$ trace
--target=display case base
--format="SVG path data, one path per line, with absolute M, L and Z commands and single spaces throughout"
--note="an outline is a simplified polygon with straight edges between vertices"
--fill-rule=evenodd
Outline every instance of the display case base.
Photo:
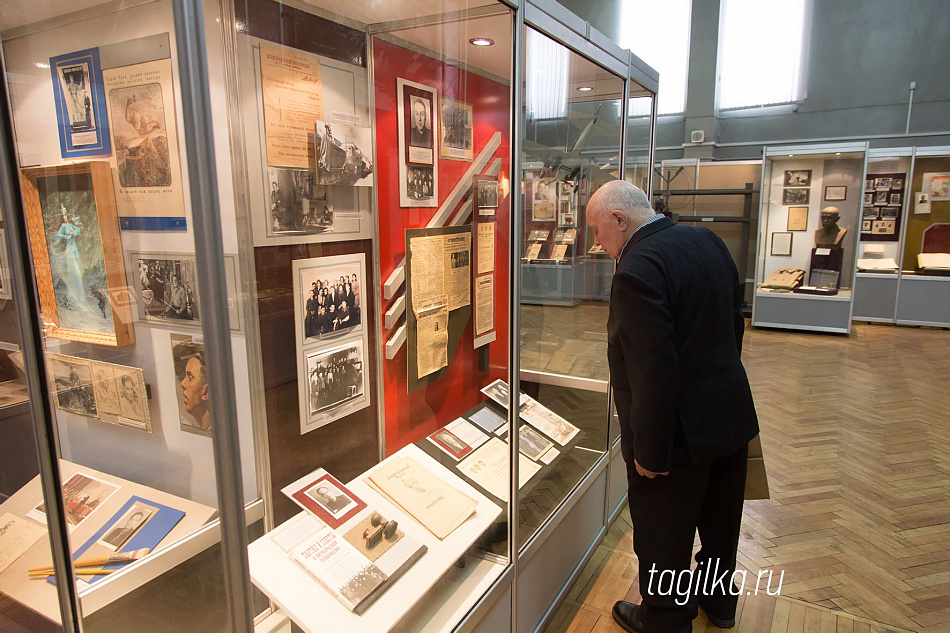
M 851 325 L 851 302 L 852 298 L 850 290 L 841 290 L 836 296 L 824 296 L 788 293 L 756 292 L 752 322 L 752 326 L 808 331 L 849 334 Z
M 897 305 L 897 323 L 901 325 L 911 325 L 941 327 L 950 327 L 950 277 L 903 275 L 901 279 Z
M 852 319 L 858 321 L 864 321 L 884 323 L 895 323 L 899 280 L 896 274 L 864 273 L 859 272 L 856 276 L 853 292 L 854 301 Z

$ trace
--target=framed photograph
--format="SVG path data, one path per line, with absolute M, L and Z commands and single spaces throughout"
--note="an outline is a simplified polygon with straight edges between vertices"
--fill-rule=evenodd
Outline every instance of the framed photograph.
M 475 176 L 473 180 L 473 185 L 475 189 L 476 202 L 479 210 L 479 215 L 494 215 L 494 209 L 498 208 L 499 192 L 499 182 L 493 177 L 485 177 Z
M 332 411 L 339 418 L 362 407 L 358 405 L 366 401 L 367 383 L 367 374 L 364 362 L 364 352 L 361 338 L 355 341 L 326 351 L 317 351 L 307 354 L 307 369 L 308 415 L 310 420 L 318 419 L 322 415 Z
M 107 482 L 81 472 L 77 472 L 63 483 L 62 490 L 68 528 L 72 531 L 81 524 L 118 490 L 119 486 Z M 27 513 L 27 517 L 46 524 L 45 504 L 41 502 Z
M 129 306 L 118 305 L 110 300 L 113 291 L 127 284 L 109 162 L 96 161 L 21 169 L 21 184 L 38 291 L 47 336 L 73 341 L 110 346 L 123 346 L 135 343 Z
M 109 130 L 104 88 L 98 47 L 49 58 L 60 143 L 61 156 L 65 159 L 99 155 L 108 157 L 112 150 Z
M 367 357 L 368 329 L 362 307 L 366 305 L 366 266 L 364 253 L 349 254 L 293 261 L 295 341 L 298 358 L 298 395 L 301 435 L 364 408 L 370 404 Z
M 791 256 L 792 252 L 792 247 L 793 233 L 789 232 L 772 232 L 771 249 L 771 256 Z
M 48 361 L 54 405 L 60 410 L 94 418 L 99 418 L 99 407 L 92 379 L 92 371 L 88 360 L 72 357 L 57 355 L 50 355 Z
M 0 300 L 5 299 L 12 299 L 12 281 L 10 264 L 7 255 L 5 232 L 3 229 L 0 229 Z
M 555 215 L 555 206 L 557 202 L 556 195 L 556 184 L 539 178 L 531 181 L 531 199 L 532 221 L 554 222 L 556 220 Z
M 184 431 L 210 437 L 212 432 L 212 422 L 210 412 L 211 398 L 207 377 L 206 357 L 202 338 L 184 334 L 171 333 L 170 339 L 172 362 L 179 413 L 180 428 Z
M 129 255 L 131 275 L 130 286 L 133 290 L 138 321 L 177 328 L 187 327 L 202 328 L 199 301 L 199 288 L 196 259 L 193 254 L 130 251 Z M 237 260 L 235 255 L 225 255 L 227 291 L 229 298 L 229 312 L 230 330 L 241 331 L 241 313 L 237 287 Z M 121 297 L 115 296 L 113 301 L 119 301 Z
M 810 202 L 810 188 L 797 188 L 795 189 L 783 189 L 783 196 L 782 205 L 808 205 Z
M 874 192 L 864 192 L 863 204 L 867 205 L 871 205 L 873 204 L 874 196 Z
M 901 205 L 902 201 L 902 193 L 896 192 L 891 192 L 889 196 L 889 202 L 888 200 L 889 205 Z
M 882 189 L 890 189 L 892 184 L 892 177 L 879 177 L 875 179 L 875 189 L 881 190 Z
M 127 543 L 135 534 L 139 532 L 154 514 L 158 512 L 158 508 L 146 504 L 140 501 L 134 501 L 124 514 L 114 522 L 112 529 L 108 530 L 96 543 L 112 551 L 117 551 Z
M 874 195 L 874 205 L 887 205 L 889 202 L 889 190 L 884 190 L 882 191 L 876 191 Z
M 807 230 L 808 218 L 808 206 L 793 206 L 788 208 L 787 231 L 803 231 Z
M 874 207 L 864 207 L 862 213 L 862 218 L 867 219 L 877 219 L 879 215 L 879 210 Z
M 885 207 L 881 209 L 881 213 L 880 217 L 883 219 L 895 219 L 899 216 L 900 212 L 900 207 L 895 206 L 893 207 Z
M 904 178 L 892 178 L 891 186 L 890 189 L 895 190 L 902 191 L 904 187 Z
M 438 207 L 438 162 L 435 155 L 433 131 L 438 129 L 438 118 L 435 106 L 438 100 L 436 89 L 397 77 L 397 125 L 399 156 L 400 207 Z
M 811 183 L 812 170 L 786 170 L 784 173 L 783 187 L 809 187 Z
M 824 190 L 824 200 L 829 201 L 842 201 L 846 200 L 847 190 L 847 186 L 826 186 Z
M 332 232 L 334 224 L 333 209 L 330 186 L 316 184 L 316 173 L 311 170 L 267 166 L 268 200 L 267 236 L 313 235 Z
M 348 489 L 334 477 L 321 468 L 282 489 L 283 493 L 305 510 L 314 515 L 332 529 L 336 529 L 366 507 L 366 503 Z
M 872 223 L 873 221 L 869 219 L 864 219 L 866 220 L 862 220 L 861 229 L 861 233 L 870 233 L 872 230 Z
M 372 137 L 372 129 L 367 127 L 358 127 L 330 121 L 317 121 L 315 128 L 315 147 L 317 167 L 317 183 L 321 185 L 334 185 L 372 187 L 373 183 L 372 175 L 374 171 Z
M 869 190 L 874 189 L 874 179 L 872 178 L 868 178 L 865 182 L 865 190 Z
M 446 428 L 442 428 L 428 436 L 428 439 L 457 461 L 472 452 L 473 448 Z
M 440 96 L 441 127 L 440 132 L 440 158 L 472 162 L 474 153 L 473 122 L 473 108 L 471 104 Z

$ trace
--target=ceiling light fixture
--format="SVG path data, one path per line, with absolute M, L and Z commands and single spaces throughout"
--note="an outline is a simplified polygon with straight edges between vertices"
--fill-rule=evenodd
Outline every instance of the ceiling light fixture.
M 577 88 L 578 91 L 586 92 L 594 90 L 593 89 L 593 87 L 589 86 L 582 86 Z
M 489 38 L 481 37 L 470 38 L 469 42 L 473 45 L 478 46 L 490 46 L 495 44 L 494 40 Z

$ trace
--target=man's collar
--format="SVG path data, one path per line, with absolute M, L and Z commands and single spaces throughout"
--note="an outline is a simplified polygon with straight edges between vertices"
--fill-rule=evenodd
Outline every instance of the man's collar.
M 639 225 L 628 238 L 617 261 L 619 261 L 634 243 L 651 234 L 668 226 L 671 226 L 675 223 L 666 216 L 662 214 L 656 214 Z

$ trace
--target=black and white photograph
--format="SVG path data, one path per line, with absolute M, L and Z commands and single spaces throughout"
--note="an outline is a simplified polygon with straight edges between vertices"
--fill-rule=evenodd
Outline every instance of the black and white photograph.
M 874 178 L 870 178 L 865 180 L 865 190 L 875 189 L 874 188 Z
M 300 271 L 299 280 L 302 296 L 298 295 L 298 318 L 301 322 L 304 342 L 340 335 L 346 332 L 357 330 L 362 325 L 362 309 L 365 303 L 365 291 L 362 266 L 360 260 L 354 260 L 349 263 L 322 265 L 316 263 Z
M 875 189 L 881 190 L 884 189 L 890 189 L 892 185 L 892 177 L 880 177 L 875 179 Z
M 362 344 L 359 340 L 343 347 L 307 354 L 307 374 L 310 416 L 314 416 L 339 405 L 362 396 L 364 392 L 364 365 Z
M 890 206 L 882 208 L 880 217 L 883 219 L 894 219 L 898 217 L 900 213 L 900 207 L 896 206 Z
M 878 219 L 878 209 L 874 207 L 864 207 L 863 210 L 862 217 L 865 219 Z
M 861 229 L 862 232 L 871 232 L 872 228 L 872 224 L 873 220 L 868 219 L 866 220 L 862 220 Z
M 811 185 L 812 170 L 786 170 L 784 173 L 784 187 L 807 187 Z
M 869 205 L 873 204 L 874 194 L 873 192 L 868 192 L 864 193 L 864 203 L 865 205 Z
M 374 166 L 371 128 L 352 126 L 336 122 L 324 121 L 317 121 L 315 128 L 317 167 L 317 183 L 321 185 L 335 185 L 371 187 L 373 183 Z
M 397 77 L 397 123 L 400 194 L 400 207 L 438 207 L 438 162 L 436 152 L 436 136 L 439 132 L 438 96 L 436 89 Z
M 889 199 L 888 203 L 891 205 L 900 205 L 902 202 L 902 194 L 897 192 L 893 192 L 889 194 Z
M 782 205 L 806 205 L 810 203 L 810 188 L 787 188 L 783 190 L 783 196 Z
M 355 502 L 351 499 L 332 482 L 326 479 L 317 482 L 314 486 L 305 491 L 306 496 L 312 500 L 334 518 L 338 518 L 347 512 L 350 507 L 355 505 Z
M 310 170 L 275 167 L 268 167 L 268 187 L 267 206 L 269 213 L 267 226 L 269 235 L 289 235 L 329 233 L 333 231 L 333 211 L 330 195 L 330 186 L 316 184 L 316 173 Z
M 158 509 L 148 505 L 136 500 L 129 508 L 97 542 L 111 551 L 117 551 L 125 545 L 148 521 Z
M 93 378 L 93 385 L 100 415 L 120 415 L 119 391 L 115 378 L 115 371 L 113 366 L 105 363 L 97 363 L 91 367 Z
M 135 282 L 139 318 L 144 321 L 174 323 L 183 322 L 200 325 L 197 291 L 198 285 L 195 259 L 192 255 L 172 257 L 149 257 L 144 254 L 133 253 L 132 266 Z
M 842 201 L 846 200 L 847 190 L 847 186 L 826 186 L 824 189 L 824 200 L 829 201 Z
M 874 204 L 883 206 L 889 204 L 889 195 L 890 195 L 888 190 L 881 191 L 875 191 Z
M 469 266 L 470 260 L 470 250 L 459 251 L 450 253 L 450 266 L 452 270 Z
M 536 461 L 540 458 L 553 446 L 553 442 L 548 440 L 532 427 L 523 422 L 519 427 L 519 451 L 532 460 Z
M 115 381 L 118 386 L 118 393 L 120 412 L 120 417 L 137 422 L 144 422 L 147 417 L 147 395 L 144 389 L 144 383 L 141 379 L 141 370 L 124 372 L 117 370 Z
M 65 96 L 66 109 L 68 114 L 70 127 L 72 131 L 95 129 L 92 99 L 90 98 L 89 81 L 89 66 L 87 62 L 75 65 L 69 66 L 61 66 L 59 70 L 61 82 Z
M 440 157 L 453 160 L 473 161 L 474 152 L 473 123 L 473 108 L 471 104 L 444 97 L 440 98 L 441 114 Z
M 499 184 L 497 180 L 493 179 L 480 179 L 476 181 L 477 185 L 477 203 L 479 208 L 497 208 L 499 195 Z
M 903 178 L 893 178 L 891 184 L 891 189 L 896 190 L 903 190 L 904 186 L 904 182 Z
M 49 363 L 53 385 L 54 401 L 57 407 L 61 410 L 95 418 L 99 417 L 98 405 L 92 380 L 91 370 L 88 362 L 73 361 L 57 356 L 50 356 Z
M 433 177 L 433 168 L 420 166 L 407 166 L 406 181 L 406 194 L 409 199 L 415 201 L 429 201 L 433 199 L 434 192 Z

